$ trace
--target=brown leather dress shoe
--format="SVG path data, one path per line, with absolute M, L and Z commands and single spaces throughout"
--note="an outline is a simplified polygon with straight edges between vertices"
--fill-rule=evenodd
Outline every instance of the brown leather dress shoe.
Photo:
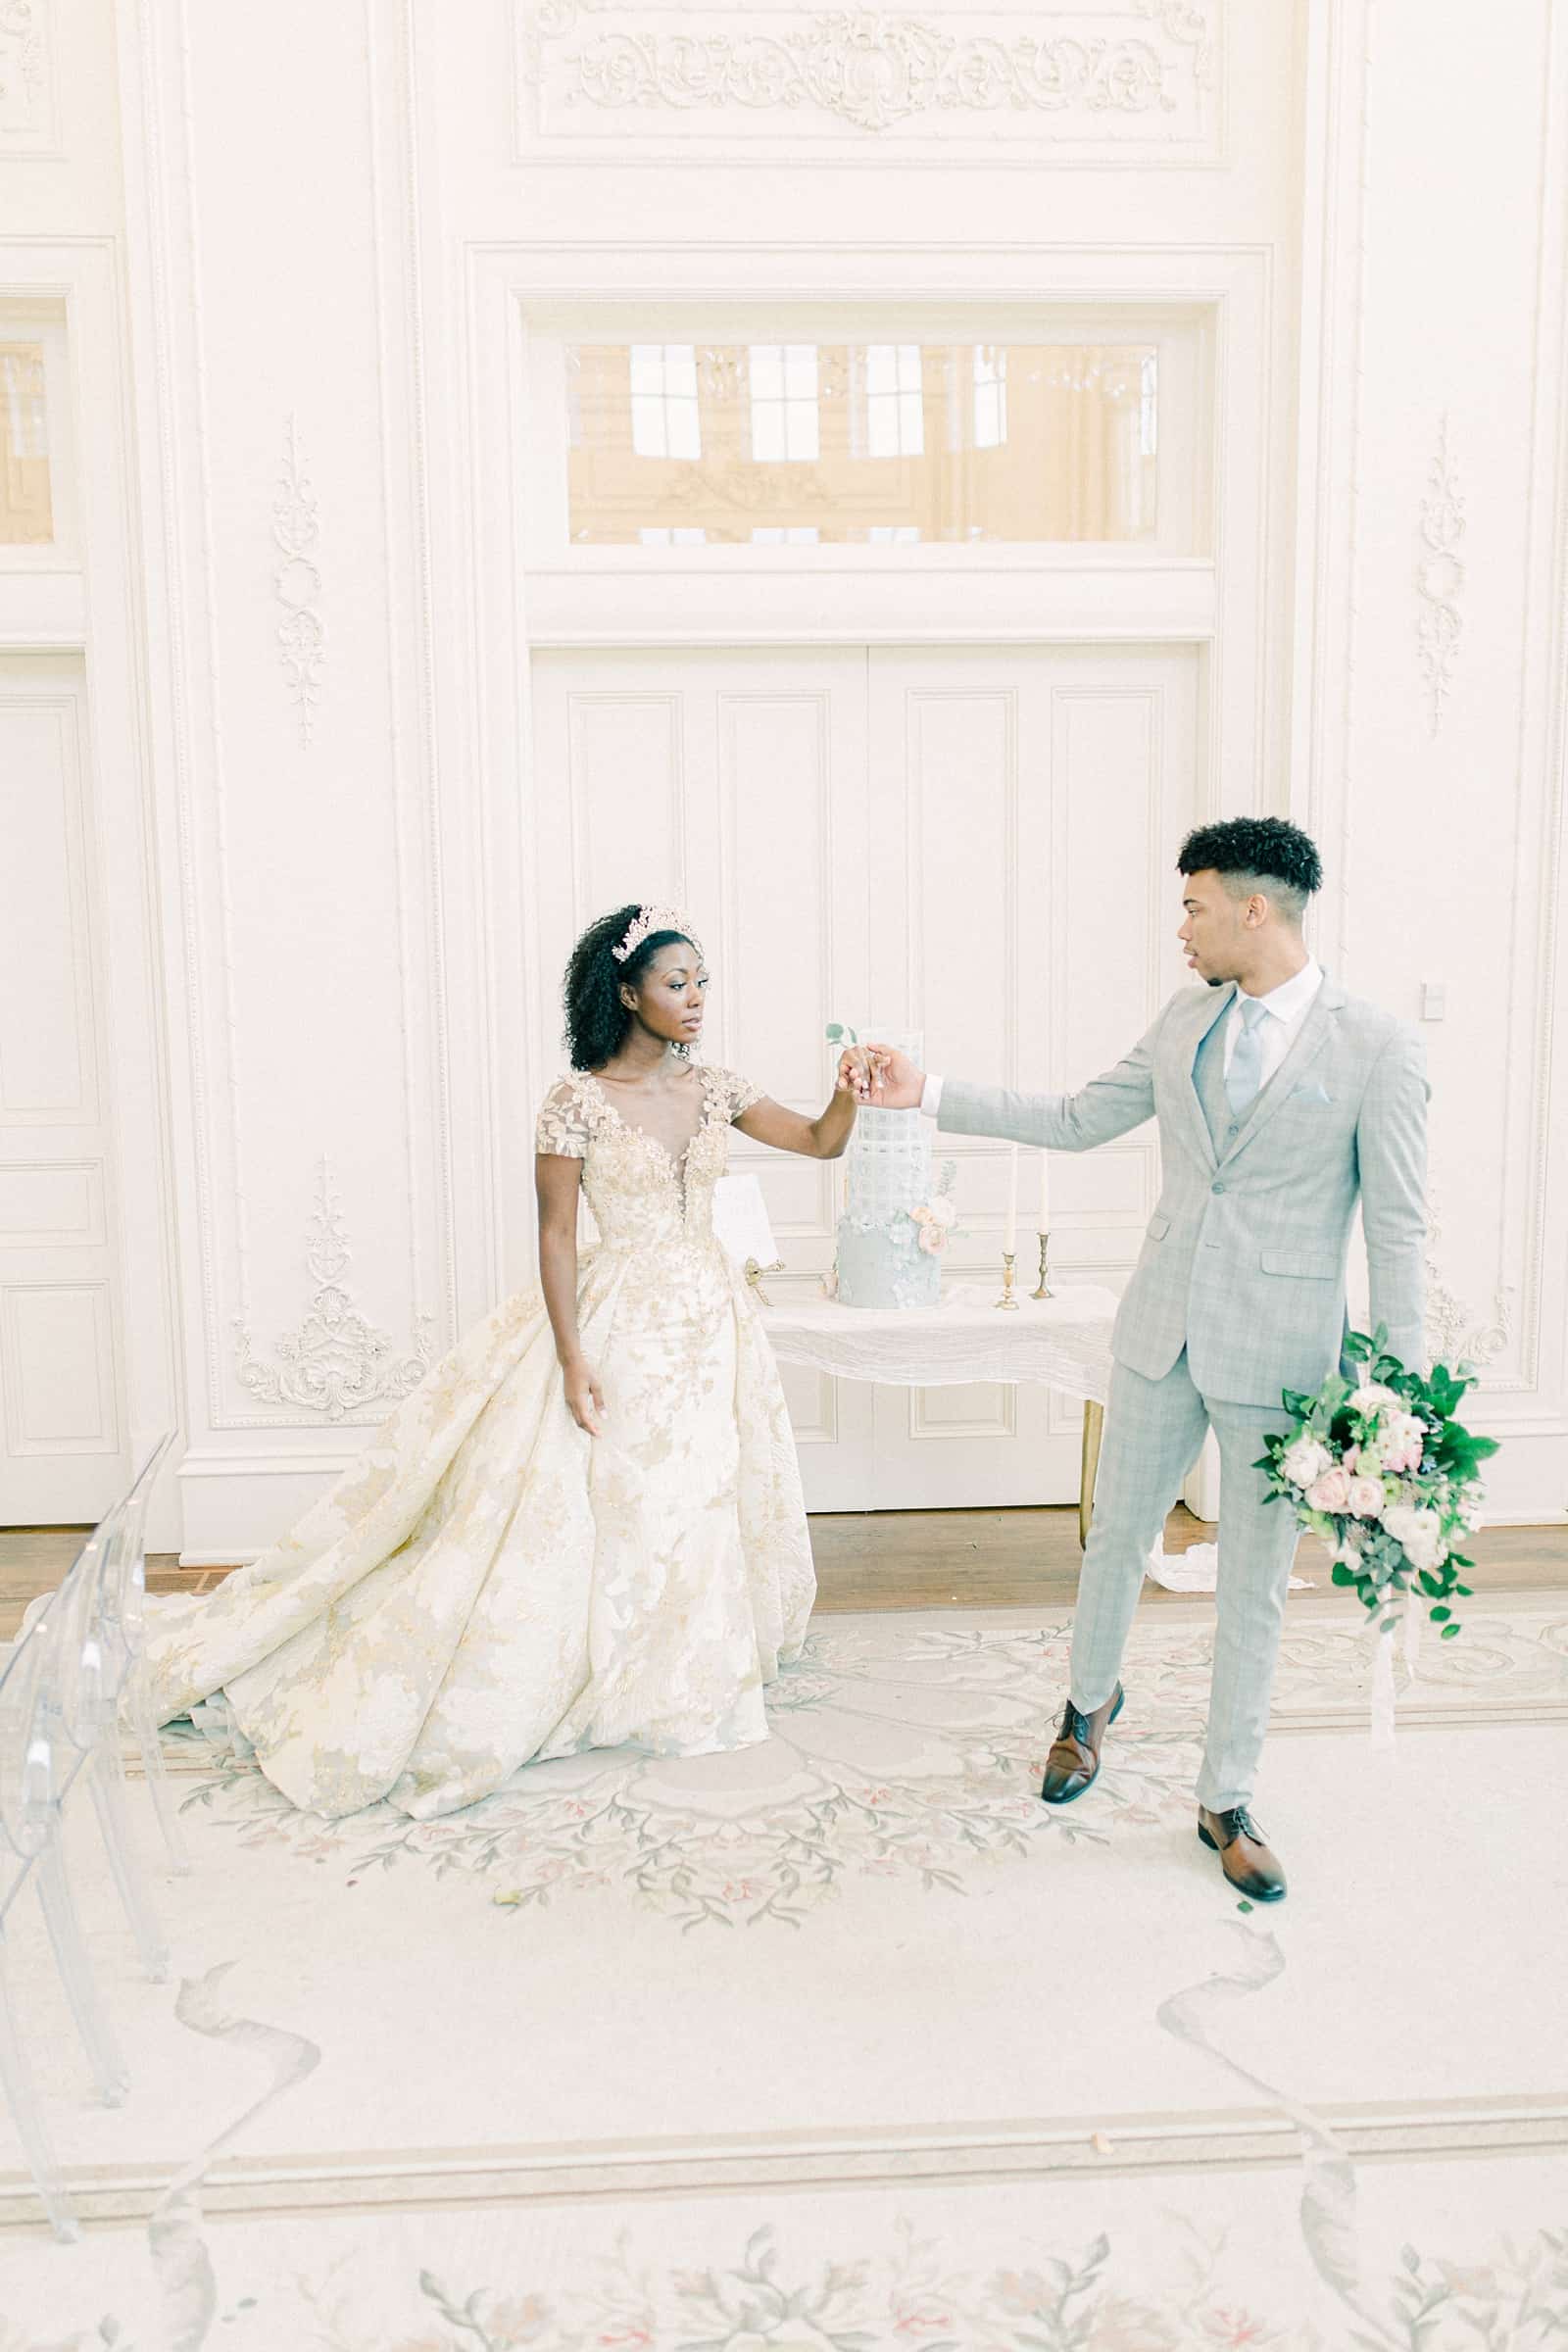
M 1087 1716 L 1068 1698 L 1060 1729 L 1049 1752 L 1041 1792 L 1043 1801 L 1063 1804 L 1082 1794 L 1099 1775 L 1100 1747 L 1105 1727 L 1117 1717 L 1124 1703 L 1124 1692 L 1119 1681 L 1109 1700 Z
M 1239 1892 L 1258 1902 L 1272 1902 L 1283 1898 L 1287 1890 L 1285 1875 L 1279 1861 L 1263 1840 L 1263 1836 L 1243 1804 L 1216 1814 L 1200 1805 L 1198 1838 L 1206 1847 L 1219 1852 L 1224 1875 Z

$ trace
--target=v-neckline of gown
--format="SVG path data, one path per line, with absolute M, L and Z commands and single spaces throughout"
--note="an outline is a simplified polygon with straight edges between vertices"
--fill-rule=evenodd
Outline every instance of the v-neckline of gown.
M 681 1180 L 693 1147 L 710 1123 L 711 1104 L 706 1076 L 700 1073 L 698 1083 L 701 1105 L 700 1118 L 679 1154 L 675 1153 L 662 1139 L 641 1124 L 626 1118 L 607 1093 L 597 1073 L 590 1071 L 585 1074 L 592 1082 L 606 1110 L 625 1130 L 640 1137 L 657 1149 L 677 1180 Z

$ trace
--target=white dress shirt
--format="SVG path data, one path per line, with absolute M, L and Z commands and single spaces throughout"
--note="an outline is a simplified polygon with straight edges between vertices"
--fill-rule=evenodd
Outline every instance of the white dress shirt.
M 1259 1000 L 1271 1017 L 1260 1026 L 1261 1066 L 1259 1086 L 1266 1085 L 1283 1060 L 1322 984 L 1324 973 L 1316 959 L 1309 956 L 1302 969 Z M 1224 1045 L 1224 1068 L 1228 1072 L 1242 1027 L 1240 991 L 1227 1018 Z M 927 1116 L 938 1116 L 944 1079 L 933 1073 L 926 1076 L 919 1107 Z

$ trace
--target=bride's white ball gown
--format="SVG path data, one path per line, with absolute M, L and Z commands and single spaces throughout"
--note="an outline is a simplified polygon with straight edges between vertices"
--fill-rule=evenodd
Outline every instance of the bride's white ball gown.
M 731 1071 L 704 1068 L 702 1122 L 681 1159 L 618 1113 L 593 1076 L 574 1072 L 554 1086 L 539 1114 L 537 1149 L 583 1159 L 583 1183 L 602 1240 L 579 1262 L 578 1330 L 605 1396 L 602 1436 L 590 1439 L 568 1411 L 552 1329 L 537 1290 L 508 1298 L 426 1375 L 334 1486 L 282 1540 L 209 1594 L 149 1601 L 149 1652 L 160 1719 L 187 1712 L 248 1753 L 295 1805 L 335 1817 L 384 1798 L 412 1817 L 434 1817 L 486 1795 L 525 1761 L 627 1742 L 686 1756 L 764 1740 L 763 1685 L 799 1650 L 816 1590 L 795 1447 L 774 1361 L 745 1282 L 712 1232 L 712 1189 L 726 1167 L 729 1127 L 761 1094 Z

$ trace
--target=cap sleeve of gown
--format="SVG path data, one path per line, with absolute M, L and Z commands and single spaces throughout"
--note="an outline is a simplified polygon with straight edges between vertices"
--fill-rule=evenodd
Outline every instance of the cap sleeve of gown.
M 708 1070 L 709 1083 L 721 1104 L 725 1118 L 732 1123 L 765 1096 L 765 1090 L 735 1071 L 715 1066 Z
M 545 1098 L 537 1116 L 535 1142 L 536 1153 L 582 1158 L 587 1156 L 591 1128 L 587 1092 L 575 1076 L 565 1076 L 556 1083 Z

